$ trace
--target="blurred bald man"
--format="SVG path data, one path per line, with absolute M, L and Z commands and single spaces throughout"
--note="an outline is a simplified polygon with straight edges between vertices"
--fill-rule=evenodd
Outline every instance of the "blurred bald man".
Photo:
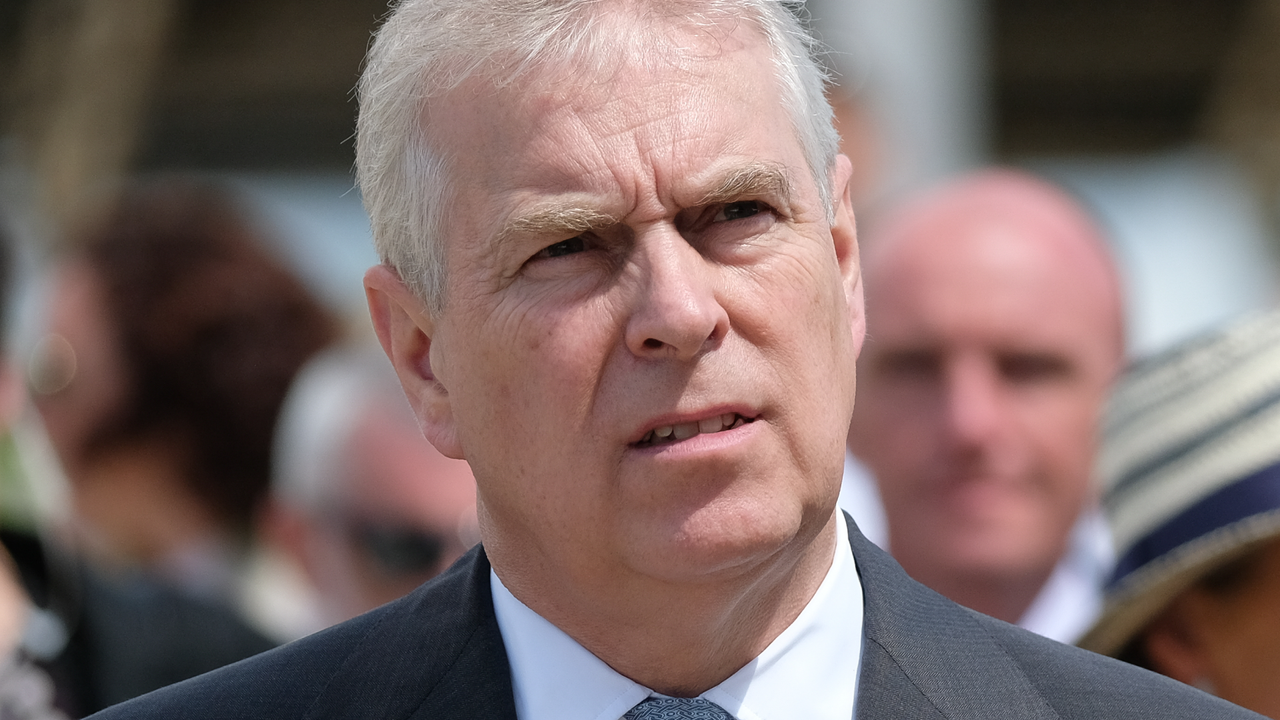
M 1082 209 L 1064 192 L 1032 176 L 1008 170 L 989 170 L 960 178 L 891 212 L 868 241 L 865 266 L 869 338 L 859 365 L 860 385 L 849 445 L 876 478 L 887 518 L 889 549 L 911 576 L 962 605 L 1070 643 L 1091 623 L 1098 601 L 1088 558 L 1072 557 L 1071 549 L 1094 554 L 1088 523 L 1094 500 L 1091 477 L 1098 420 L 1109 386 L 1123 360 L 1122 293 L 1102 235 Z

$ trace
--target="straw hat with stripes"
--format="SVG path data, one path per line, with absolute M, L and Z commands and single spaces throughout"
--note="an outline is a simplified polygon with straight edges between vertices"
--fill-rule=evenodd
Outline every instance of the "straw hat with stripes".
M 1120 381 L 1107 410 L 1098 467 L 1104 493 L 1103 502 L 1119 559 L 1109 582 L 1102 617 L 1079 643 L 1082 647 L 1109 655 L 1119 654 L 1174 598 L 1208 573 L 1280 536 L 1280 311 L 1250 318 L 1182 345 L 1133 367 Z

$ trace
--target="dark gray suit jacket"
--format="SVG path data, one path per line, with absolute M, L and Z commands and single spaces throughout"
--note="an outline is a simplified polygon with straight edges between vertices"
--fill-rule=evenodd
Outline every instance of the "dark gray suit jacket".
M 351 621 L 255 657 L 112 708 L 92 717 L 107 720 L 142 718 L 173 720 L 304 720 L 365 718 L 381 720 L 516 719 L 507 657 L 494 614 L 489 585 L 489 562 L 479 547 L 443 575 L 400 600 Z M 857 718 L 960 718 L 1021 720 L 1059 718 L 1261 718 L 1184 685 L 1113 660 L 1063 645 L 960 607 L 911 580 L 889 556 L 863 538 L 850 519 L 850 537 L 865 597 L 864 650 L 857 704 Z

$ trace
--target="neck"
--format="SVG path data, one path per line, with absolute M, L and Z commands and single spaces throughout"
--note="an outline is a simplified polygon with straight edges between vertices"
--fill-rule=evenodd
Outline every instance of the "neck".
M 933 569 L 911 567 L 908 562 L 902 562 L 904 568 L 913 578 L 958 604 L 1012 624 L 1018 623 L 1033 603 L 1052 572 L 1052 567 L 1040 568 L 1033 572 L 1011 573 L 984 573 L 976 572 L 958 573 L 948 569 Z
M 507 579 L 498 560 L 489 553 L 497 572 L 514 595 L 619 673 L 657 692 L 678 697 L 691 697 L 717 686 L 756 657 L 793 622 L 816 592 L 830 568 L 835 549 L 837 526 L 834 514 L 821 527 L 762 561 L 724 577 L 696 583 L 676 583 L 639 578 L 615 579 L 585 588 L 579 583 L 565 582 L 531 583 L 527 574 L 515 574 L 515 588 Z

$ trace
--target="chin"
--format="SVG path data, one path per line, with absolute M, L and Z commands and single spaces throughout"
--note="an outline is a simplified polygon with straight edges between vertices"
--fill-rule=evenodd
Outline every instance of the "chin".
M 707 580 L 744 573 L 756 573 L 761 566 L 790 556 L 799 557 L 799 550 L 811 540 L 813 532 L 807 533 L 798 513 L 779 512 L 776 508 L 745 508 L 733 506 L 724 508 L 706 507 L 682 519 L 672 531 L 650 539 L 642 554 L 644 564 L 649 566 L 649 574 L 677 582 L 686 582 L 702 579 Z M 792 553 L 786 552 L 793 547 L 798 551 Z
M 1054 554 L 1043 550 L 1043 544 L 1037 540 L 1015 535 L 1004 535 L 995 537 L 975 538 L 951 544 L 952 550 L 949 554 L 955 567 L 961 568 L 978 575 L 1003 576 L 1042 572 L 1044 568 L 1054 566 L 1058 559 Z

